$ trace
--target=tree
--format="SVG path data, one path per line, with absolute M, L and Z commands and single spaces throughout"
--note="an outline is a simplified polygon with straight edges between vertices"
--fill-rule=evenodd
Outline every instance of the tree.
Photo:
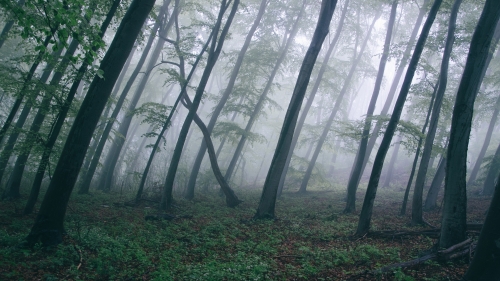
M 367 233 L 369 229 L 373 207 L 373 205 L 384 161 L 398 123 L 400 119 L 406 98 L 409 92 L 412 80 L 414 75 L 428 35 L 441 4 L 443 0 L 435 0 L 427 17 L 416 45 L 411 59 L 397 100 L 394 109 L 378 151 L 374 161 L 373 167 L 366 192 L 361 213 L 356 232 L 356 236 L 361 236 Z
M 500 248 L 499 244 L 500 236 L 500 224 L 498 224 L 500 212 L 500 179 L 497 179 L 494 195 L 492 200 L 482 228 L 479 237 L 475 253 L 471 263 L 463 279 L 465 281 L 478 281 L 483 280 L 496 281 L 500 280 L 500 268 L 498 265 L 500 262 Z
M 500 162 L 500 143 L 491 161 L 483 186 L 483 192 L 482 190 L 483 195 L 491 196 L 494 192 L 495 181 L 494 183 L 494 181 L 497 176 L 499 172 Z
M 392 4 L 390 17 L 388 25 L 382 57 L 381 56 L 379 67 L 373 92 L 367 112 L 362 134 L 357 156 L 361 159 L 365 158 L 366 151 L 369 133 L 371 129 L 371 118 L 373 115 L 380 90 L 387 60 L 389 56 L 389 51 L 393 28 L 395 21 L 398 2 L 399 1 L 395 0 Z M 348 183 L 348 193 L 346 207 L 344 212 L 349 213 L 355 210 L 355 202 L 356 190 L 359 184 L 361 177 L 363 161 L 356 161 Z
M 209 122 L 206 129 L 211 133 L 220 114 L 229 97 L 232 92 L 244 58 L 249 47 L 254 34 L 261 21 L 263 15 L 270 0 L 262 0 L 256 17 L 249 31 L 246 36 L 243 46 L 242 46 L 235 63 L 225 90 L 222 96 L 213 112 Z M 196 180 L 207 148 L 205 142 L 202 142 L 201 146 L 195 160 L 191 173 L 185 195 L 183 196 L 187 199 L 193 199 Z
M 439 241 L 439 247 L 446 248 L 466 240 L 466 208 L 467 204 L 466 187 L 466 173 L 467 151 L 469 140 L 474 104 L 477 93 L 481 84 L 484 69 L 488 55 L 491 51 L 490 47 L 494 32 L 496 26 L 500 17 L 500 1 L 495 1 L 487 0 L 473 35 L 461 81 L 458 89 L 453 112 L 451 129 L 447 155 L 444 203 L 443 214 L 441 228 L 441 235 Z
M 125 62 L 143 23 L 154 5 L 155 0 L 134 0 L 130 5 L 120 24 L 113 40 L 100 65 L 100 69 L 104 72 L 105 79 L 96 74 L 72 126 L 45 196 L 30 233 L 26 239 L 29 246 L 40 241 L 45 245 L 59 244 L 62 240 L 64 218 L 68 202 L 82 164 L 94 130 L 97 124 L 115 83 Z
M 349 5 L 349 0 L 345 1 L 341 16 L 333 38 L 325 55 L 311 92 L 308 97 L 307 101 L 303 109 L 297 122 L 297 126 L 294 133 L 290 149 L 280 181 L 278 190 L 279 194 L 283 188 L 286 176 L 293 154 L 295 148 L 306 118 L 322 80 L 328 67 L 328 62 L 336 46 L 341 34 L 342 28 L 343 30 L 345 20 Z
M 219 38 L 219 31 L 221 28 L 223 17 L 230 3 L 225 0 L 222 0 L 217 21 L 213 29 L 214 29 L 210 48 L 205 68 L 199 83 L 190 109 L 181 129 L 177 143 L 172 157 L 163 189 L 162 199 L 160 205 L 160 209 L 164 210 L 171 207 L 172 203 L 172 193 L 174 181 L 179 162 L 189 129 L 199 105 L 208 80 L 218 58 L 235 14 L 239 4 L 239 0 L 234 1 L 229 15 L 222 29 Z
M 349 89 L 350 83 L 354 75 L 356 69 L 361 60 L 363 55 L 375 23 L 381 15 L 381 11 L 377 11 L 367 32 L 358 54 L 355 52 L 351 66 L 351 67 L 340 92 L 336 99 L 334 108 L 332 110 L 317 144 L 312 157 L 309 163 L 308 167 L 304 176 L 300 187 L 299 192 L 303 193 L 306 192 L 307 185 L 310 178 L 317 159 L 328 134 L 330 130 L 331 126 L 343 100 L 345 95 Z M 355 51 L 357 47 L 356 45 Z
M 2 31 L 0 34 L 0 48 L 2 47 L 5 42 L 10 31 L 15 22 L 13 19 L 10 19 L 10 20 L 6 22 Z M 18 0 L 17 5 L 17 6 L 21 7 L 24 5 L 25 1 L 26 0 Z
M 294 89 L 289 106 L 287 110 L 276 149 L 267 175 L 259 204 L 254 218 L 259 219 L 274 218 L 274 212 L 278 188 L 280 180 L 290 148 L 291 142 L 301 106 L 305 95 L 310 78 L 312 70 L 327 34 L 328 34 L 330 22 L 337 3 L 337 0 L 322 0 L 321 7 L 318 20 L 313 37 L 303 61 Z

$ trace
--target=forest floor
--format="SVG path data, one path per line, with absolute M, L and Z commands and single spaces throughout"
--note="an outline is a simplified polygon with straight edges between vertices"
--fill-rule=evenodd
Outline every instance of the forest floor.
M 65 225 L 67 233 L 61 245 L 48 249 L 40 247 L 25 249 L 18 246 L 29 231 L 35 216 L 20 216 L 25 200 L 10 202 L 0 202 L 0 280 L 459 280 L 468 267 L 468 258 L 443 263 L 431 261 L 412 267 L 392 270 L 382 274 L 368 273 L 387 265 L 415 259 L 435 244 L 437 238 L 419 235 L 390 238 L 379 238 L 368 235 L 360 239 L 353 239 L 363 198 L 364 189 L 358 191 L 357 214 L 343 215 L 345 190 L 311 191 L 302 196 L 286 191 L 276 204 L 276 220 L 252 221 L 260 195 L 258 190 L 236 190 L 236 194 L 245 202 L 233 209 L 225 207 L 223 198 L 218 197 L 216 190 L 211 193 L 198 193 L 193 201 L 178 200 L 172 214 L 178 217 L 172 220 L 145 220 L 145 216 L 157 214 L 154 196 L 137 207 L 127 207 L 122 203 L 133 198 L 132 194 L 104 194 L 96 191 L 91 195 L 73 195 L 67 212 Z M 417 231 L 430 227 L 409 227 L 410 216 L 398 216 L 403 192 L 399 190 L 382 189 L 377 196 L 373 214 L 372 231 L 398 230 Z M 469 196 L 468 223 L 481 223 L 489 205 L 490 198 Z M 424 214 L 430 224 L 439 227 L 441 214 L 437 211 Z M 472 238 L 477 240 L 477 233 L 471 233 Z

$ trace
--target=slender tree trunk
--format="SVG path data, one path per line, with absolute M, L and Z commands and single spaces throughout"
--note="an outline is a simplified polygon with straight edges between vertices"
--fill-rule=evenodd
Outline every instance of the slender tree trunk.
M 446 159 L 447 158 L 443 157 L 439 164 L 437 170 L 430 187 L 425 201 L 424 210 L 426 211 L 430 211 L 436 208 L 437 206 L 437 198 L 446 174 Z
M 383 187 L 389 187 L 392 179 L 395 165 L 396 162 L 398 157 L 400 146 L 401 140 L 402 142 L 402 137 L 400 136 L 396 141 L 394 145 L 393 154 L 392 154 L 387 173 L 385 179 L 385 183 L 384 181 Z
M 405 78 L 402 86 L 392 115 L 376 156 L 364 200 L 356 233 L 357 236 L 361 236 L 368 232 L 370 225 L 374 201 L 376 194 L 381 172 L 385 158 L 401 115 L 405 101 L 410 89 L 413 78 L 428 35 L 440 6 L 443 0 L 435 0 L 433 5 L 425 22 L 411 58 Z
M 155 0 L 133 0 L 121 23 L 109 48 L 100 65 L 100 69 L 104 71 L 105 79 L 96 75 L 89 87 L 87 94 L 75 119 L 66 141 L 52 179 L 30 233 L 26 239 L 29 245 L 33 245 L 40 240 L 45 246 L 62 243 L 62 236 L 64 231 L 63 224 L 66 210 L 69 199 L 83 161 L 94 130 L 97 124 L 115 83 L 125 62 L 143 23 L 154 5 Z M 118 6 L 118 0 L 113 3 L 113 6 Z
M 218 159 L 222 150 L 227 139 L 227 135 L 225 135 L 222 139 L 216 152 L 216 155 L 217 159 Z M 232 123 L 235 120 L 238 114 L 238 112 L 234 112 L 230 120 Z M 245 97 L 243 95 L 238 102 L 238 105 L 241 106 L 243 102 Z
M 417 19 L 400 63 L 397 69 L 389 91 L 388 96 L 380 114 L 382 116 L 387 115 L 391 106 L 393 100 L 401 78 L 408 63 L 415 40 L 426 12 L 426 7 L 430 0 L 425 0 L 419 11 Z M 369 139 L 365 156 L 363 160 L 363 165 L 360 175 L 361 177 L 363 173 L 372 151 L 378 138 L 379 132 L 382 127 L 382 121 L 377 121 L 375 125 L 370 138 Z M 355 161 L 361 161 L 356 157 Z
M 10 20 L 6 22 L 5 25 L 0 34 L 0 48 L 2 47 L 6 40 L 10 31 L 10 30 L 14 24 L 14 20 Z M 19 0 L 17 4 L 20 8 L 21 7 L 24 5 L 25 1 L 26 0 Z
M 53 147 L 56 142 L 70 108 L 70 106 L 77 92 L 81 81 L 89 66 L 88 61 L 90 61 L 90 53 L 84 59 L 82 64 L 78 70 L 74 81 L 62 106 L 46 142 L 44 150 L 34 179 L 29 197 L 25 207 L 24 213 L 27 214 L 31 213 L 37 200 L 44 175 Z M 110 8 L 105 20 L 103 22 L 100 29 L 100 35 L 103 37 L 120 3 L 120 0 L 115 0 Z M 78 174 L 81 163 L 76 162 L 72 162 L 68 159 L 64 160 L 70 162 L 71 165 L 68 164 L 67 169 L 62 171 L 59 177 L 64 177 L 65 171 L 70 171 L 76 173 L 75 180 Z M 66 155 L 76 156 L 80 157 L 77 152 L 80 148 L 84 158 L 88 144 L 83 148 L 75 147 L 73 151 L 70 146 L 67 148 Z M 68 182 L 73 183 L 70 187 L 62 185 L 59 183 L 53 187 L 57 190 L 60 188 L 71 188 L 71 192 L 74 184 L 71 174 L 68 174 Z M 94 46 L 91 51 L 98 52 L 98 46 Z M 72 140 L 79 144 L 78 140 L 73 135 Z M 69 135 L 64 147 L 68 146 Z M 93 131 L 93 129 L 90 133 L 89 144 Z M 114 61 L 114 58 L 109 57 L 108 64 L 110 60 Z M 86 141 L 83 137 L 80 141 Z M 79 168 L 75 171 L 71 168 Z M 67 201 L 66 203 L 62 202 L 65 208 Z M 59 178 L 61 182 L 65 179 Z M 50 204 L 46 208 L 50 209 Z M 92 114 L 98 114 L 93 111 Z M 108 50 L 107 54 L 111 54 Z M 77 157 L 74 161 L 78 161 Z M 75 121 L 78 120 L 78 115 Z M 90 94 L 90 87 L 88 92 Z M 108 69 L 109 65 L 105 68 Z M 63 169 L 64 165 L 60 168 Z M 134 4 L 136 7 L 138 4 Z M 116 50 L 113 53 L 114 56 Z M 106 69 L 102 68 L 100 69 L 104 70 Z M 87 117 L 81 117 L 84 119 Z M 100 113 L 97 117 L 99 118 Z M 76 135 L 77 132 L 73 133 Z
M 467 186 L 469 186 L 473 185 L 475 181 L 482 163 L 491 139 L 500 110 L 500 96 L 499 96 L 496 102 L 494 111 L 490 121 L 488 129 L 481 149 L 474 166 L 470 174 L 469 181 L 468 179 Z
M 292 140 L 290 151 L 286 160 L 285 166 L 280 180 L 279 187 L 279 196 L 281 193 L 286 177 L 293 154 L 306 118 L 309 111 L 313 102 L 315 96 L 318 91 L 321 82 L 326 71 L 328 67 L 328 63 L 332 53 L 336 46 L 341 34 L 343 28 L 349 4 L 349 0 L 345 1 L 341 16 L 332 41 L 329 46 L 322 63 L 316 79 L 310 94 L 303 109 L 297 122 L 297 124 Z
M 32 147 L 28 140 L 25 140 L 23 152 L 18 156 L 8 182 L 7 189 L 19 191 L 25 167 L 27 163 Z M 73 39 L 68 48 L 60 64 L 50 82 L 50 86 L 54 87 L 58 86 L 63 77 L 66 70 L 79 44 L 78 40 Z M 46 116 L 47 111 L 53 97 L 53 93 L 46 93 L 41 102 L 40 107 L 35 116 L 28 133 L 30 136 L 35 137 L 41 128 Z M 44 78 L 42 74 L 42 82 Z
M 163 20 L 166 15 L 166 10 L 170 1 L 165 1 L 160 11 L 159 16 L 152 29 L 147 42 L 144 48 L 140 58 L 135 68 L 125 86 L 105 127 L 92 158 L 90 165 L 83 178 L 82 182 L 79 187 L 78 194 L 87 194 L 89 191 L 91 183 L 99 162 L 102 153 L 107 140 L 115 121 L 130 90 L 144 64 L 152 46 L 158 30 L 161 25 Z M 115 143 L 124 139 L 118 136 L 115 141 Z M 104 166 L 102 170 L 102 174 L 111 171 L 106 171 Z M 151 58 L 149 66 L 151 66 L 152 59 Z M 136 95 L 139 90 L 139 88 L 137 88 Z M 146 69 L 149 73 L 150 68 Z M 121 134 L 124 138 L 126 135 Z M 154 61 L 156 62 L 157 57 Z M 157 44 L 159 44 L 160 40 Z
M 304 58 L 284 121 L 273 158 L 265 181 L 263 190 L 259 204 L 254 219 L 274 218 L 275 214 L 275 206 L 280 179 L 283 172 L 286 160 L 290 151 L 291 141 L 293 136 L 302 102 L 304 98 L 313 68 L 329 29 L 330 22 L 337 3 L 337 0 L 323 0 L 322 2 L 318 20 L 312 40 Z
M 245 39 L 244 43 L 239 53 L 229 79 L 228 84 L 219 102 L 213 112 L 207 127 L 208 131 L 211 133 L 220 114 L 229 97 L 232 92 L 237 77 L 243 61 L 254 34 L 258 27 L 267 6 L 270 0 L 262 0 L 259 9 L 257 16 Z M 189 200 L 194 199 L 194 191 L 198 174 L 207 148 L 205 142 L 202 143 L 194 162 L 186 191 L 184 197 Z
M 264 89 L 258 100 L 245 128 L 244 134 L 242 135 L 226 171 L 225 179 L 229 181 L 234 171 L 236 164 L 246 142 L 247 136 L 250 132 L 254 124 L 258 118 L 273 84 L 275 77 L 283 62 L 290 47 L 293 43 L 299 28 L 299 23 L 304 14 L 304 11 L 307 1 L 303 1 L 299 14 L 296 19 L 284 46 L 282 50 L 280 50 L 280 55 L 274 66 L 274 67 L 267 81 Z
M 382 57 L 381 56 L 379 67 L 374 89 L 367 112 L 359 148 L 358 149 L 358 155 L 359 159 L 364 159 L 365 157 L 371 125 L 371 118 L 373 115 L 380 90 L 382 81 L 384 75 L 386 63 L 389 55 L 391 38 L 396 16 L 398 1 L 396 0 L 392 3 L 390 18 L 388 25 L 384 46 Z M 361 161 L 356 161 L 352 169 L 352 172 L 348 184 L 347 191 L 347 199 L 346 206 L 343 213 L 351 213 L 355 211 L 355 207 L 356 193 L 361 177 L 363 162 Z
M 128 108 L 123 119 L 122 120 L 118 129 L 118 132 L 121 137 L 117 137 L 112 144 L 103 166 L 97 188 L 101 190 L 107 191 L 111 190 L 114 171 L 121 151 L 123 147 L 133 116 L 133 113 L 145 88 L 151 74 L 154 68 L 165 43 L 164 37 L 166 38 L 173 23 L 170 19 L 167 24 L 163 28 L 160 33 L 160 37 L 152 53 L 147 66 L 145 75 L 141 79 L 133 96 L 129 102 Z M 163 9 L 166 9 L 170 3 L 170 0 L 166 0 L 163 5 Z M 176 7 L 174 13 L 178 13 L 180 8 L 181 7 Z
M 348 90 L 358 64 L 360 62 L 374 26 L 381 14 L 381 11 L 378 11 L 373 20 L 368 30 L 360 50 L 358 54 L 354 56 L 354 60 L 352 64 L 343 86 L 337 98 L 336 97 L 335 105 L 327 121 L 324 129 L 319 139 L 311 160 L 304 176 L 298 193 L 305 193 L 306 191 L 307 185 L 320 152 L 323 144 L 325 141 L 335 117 L 339 109 L 344 97 Z
M 453 5 L 448 26 L 448 33 L 441 66 L 438 90 L 435 103 L 432 112 L 432 118 L 426 138 L 423 152 L 416 179 L 412 205 L 412 224 L 424 224 L 422 203 L 423 197 L 423 192 L 429 161 L 431 157 L 432 149 L 437 128 L 440 111 L 447 84 L 449 62 L 453 47 L 455 37 L 456 21 L 459 10 L 462 0 L 456 0 Z
M 53 34 L 49 34 L 45 39 L 43 43 L 44 48 L 40 51 L 35 59 L 34 63 L 32 64 L 28 73 L 24 80 L 23 85 L 20 91 L 19 90 L 20 95 L 16 99 L 5 121 L 0 130 L 0 144 L 2 143 L 7 131 L 9 128 L 22 103 L 25 93 L 28 89 L 31 81 L 35 73 L 35 72 L 39 65 L 41 63 L 48 45 L 53 38 Z
M 10 158 L 23 126 L 27 119 L 32 107 L 32 101 L 28 100 L 25 104 L 16 122 L 12 132 L 9 137 L 4 147 L 0 156 L 0 182 L 1 182 Z M 45 84 L 49 78 L 62 52 L 62 48 L 59 48 L 58 51 L 52 53 L 51 56 L 53 60 L 53 63 L 50 63 L 46 66 L 38 83 Z M 16 199 L 19 198 L 19 189 L 15 189 L 11 190 L 7 187 L 3 196 L 2 197 L 4 200 L 7 196 L 12 199 Z M 40 91 L 37 91 L 34 97 L 38 96 L 40 95 Z M 48 99 L 52 95 L 47 95 L 42 99 Z
M 481 83 L 486 60 L 489 53 L 494 32 L 500 16 L 500 1 L 487 0 L 471 41 L 469 52 L 460 84 L 458 90 L 453 112 L 447 158 L 443 215 L 441 226 L 441 233 L 439 241 L 439 247 L 444 248 L 450 247 L 465 240 L 466 236 L 466 208 L 467 204 L 466 185 L 466 173 L 467 151 L 469 140 L 473 111 L 474 102 Z
M 483 187 L 483 195 L 491 196 L 494 192 L 495 180 L 499 172 L 500 166 L 500 144 L 499 144 L 490 165 Z
M 404 197 L 400 214 L 402 216 L 406 214 L 406 208 L 410 190 L 416 170 L 417 163 L 420 156 L 421 146 L 422 148 L 423 137 L 420 136 L 418 141 L 417 148 L 411 170 L 410 174 L 405 191 Z M 424 135 L 426 131 L 429 121 L 433 107 L 436 95 L 440 81 L 439 82 L 439 78 L 438 81 L 434 87 L 434 89 L 430 103 L 428 109 L 424 125 L 421 131 L 421 134 Z
M 500 225 L 498 222 L 500 219 L 500 179 L 498 179 L 495 189 L 494 195 L 491 203 L 479 237 L 475 253 L 472 261 L 465 275 L 462 280 L 467 281 L 500 281 L 500 267 L 498 266 L 500 263 L 500 248 L 498 244 L 500 240 Z
M 178 141 L 175 147 L 171 162 L 168 171 L 163 190 L 162 199 L 160 205 L 160 209 L 164 210 L 171 207 L 173 198 L 172 195 L 173 186 L 177 169 L 189 129 L 198 108 L 207 83 L 213 68 L 218 59 L 220 53 L 235 14 L 239 4 L 239 0 L 234 1 L 229 15 L 218 39 L 219 31 L 221 29 L 222 19 L 227 8 L 226 0 L 222 1 L 217 21 L 213 29 L 213 33 L 212 40 L 205 68 L 196 91 L 192 104 L 181 129 Z

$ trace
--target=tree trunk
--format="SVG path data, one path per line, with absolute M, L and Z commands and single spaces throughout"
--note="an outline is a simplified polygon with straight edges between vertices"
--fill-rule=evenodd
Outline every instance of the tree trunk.
M 129 102 L 128 108 L 123 118 L 117 131 L 119 136 L 114 139 L 101 171 L 101 174 L 97 188 L 104 191 L 110 191 L 112 186 L 112 181 L 115 168 L 126 138 L 133 117 L 133 113 L 145 88 L 151 74 L 154 68 L 165 43 L 164 37 L 166 38 L 174 20 L 169 20 L 167 24 L 162 29 L 160 33 L 160 37 L 152 53 L 145 71 L 146 72 L 142 77 L 133 96 Z M 168 6 L 171 0 L 165 0 L 163 6 L 164 11 Z M 176 6 L 176 10 L 174 13 L 179 12 L 180 7 Z M 166 15 L 166 12 L 162 13 Z
M 280 180 L 285 164 L 287 157 L 290 152 L 291 141 L 293 136 L 298 116 L 307 88 L 310 79 L 311 73 L 325 38 L 328 33 L 331 19 L 337 3 L 337 0 L 323 0 L 316 28 L 308 50 L 305 55 L 293 93 L 283 124 L 277 145 L 264 185 L 258 208 L 254 217 L 256 219 L 274 218 L 277 193 Z
M 335 101 L 335 105 L 327 121 L 324 129 L 319 139 L 316 147 L 300 186 L 299 193 L 305 193 L 306 191 L 307 185 L 320 152 L 323 144 L 324 143 L 329 132 L 332 124 L 347 91 L 349 89 L 350 83 L 353 77 L 358 64 L 360 62 L 374 26 L 381 14 L 380 10 L 375 16 L 368 30 L 360 50 L 358 54 L 354 56 L 354 60 L 341 90 Z
M 494 181 L 496 178 L 499 172 L 500 162 L 500 144 L 499 144 L 490 165 L 483 187 L 483 195 L 490 196 L 493 194 L 494 190 L 495 183 Z
M 433 5 L 425 22 L 418 40 L 407 70 L 404 81 L 402 86 L 392 115 L 374 161 L 373 167 L 365 196 L 361 213 L 357 228 L 356 235 L 361 236 L 368 232 L 370 225 L 373 206 L 383 164 L 393 136 L 400 118 L 414 75 L 428 35 L 440 6 L 443 0 L 435 0 Z
M 487 57 L 489 53 L 493 35 L 500 16 L 500 1 L 487 0 L 471 41 L 469 52 L 460 84 L 458 90 L 453 112 L 447 158 L 443 215 L 441 227 L 441 235 L 439 241 L 439 247 L 446 248 L 463 241 L 466 237 L 466 208 L 467 204 L 466 185 L 466 173 L 467 151 L 469 140 L 474 104 L 482 79 L 482 73 L 484 70 Z
M 32 103 L 29 99 L 25 104 L 15 124 L 13 131 L 10 135 L 4 147 L 0 156 L 0 182 L 1 182 L 10 158 L 12 154 L 15 145 L 22 129 L 32 108 Z M 54 61 L 46 66 L 38 83 L 45 84 L 49 78 L 62 52 L 62 48 L 59 48 L 58 51 L 52 53 L 51 56 Z M 15 189 L 11 190 L 7 187 L 3 196 L 2 195 L 2 199 L 8 198 L 15 199 L 19 198 L 19 189 Z M 34 98 L 40 95 L 40 91 L 37 91 L 33 96 Z M 52 96 L 48 94 L 42 99 L 47 99 Z
M 426 8 L 429 0 L 424 0 L 419 12 L 417 19 L 400 63 L 397 68 L 396 73 L 393 80 L 385 103 L 380 114 L 382 116 L 387 115 L 391 106 L 393 100 L 401 78 L 408 63 L 411 53 L 413 45 L 420 29 L 420 27 L 426 12 Z M 382 126 L 382 121 L 377 121 L 375 125 L 370 138 L 369 139 L 365 156 L 363 160 L 363 164 L 360 176 L 361 177 L 363 173 L 372 151 L 378 138 L 379 132 Z M 355 161 L 361 161 L 357 156 Z
M 500 110 L 500 96 L 499 96 L 496 102 L 494 111 L 490 121 L 488 129 L 481 149 L 474 166 L 471 172 L 470 171 L 470 176 L 467 183 L 467 187 L 473 185 L 475 181 L 482 163 L 491 139 Z
M 0 48 L 2 47 L 6 40 L 10 31 L 10 30 L 14 24 L 14 20 L 10 20 L 6 22 L 4 27 L 0 35 Z M 24 5 L 25 1 L 26 0 L 19 0 L 17 4 L 20 8 L 21 7 Z
M 223 15 L 224 15 L 227 8 L 226 5 L 226 0 L 222 0 L 221 6 L 217 20 L 214 28 L 210 50 L 209 49 L 206 65 L 198 86 L 190 109 L 181 129 L 178 141 L 175 147 L 168 171 L 164 186 L 160 205 L 160 209 L 164 210 L 171 207 L 172 203 L 172 193 L 175 176 L 189 129 L 200 103 L 204 90 L 214 66 L 217 61 L 229 29 L 239 4 L 239 0 L 235 0 L 232 5 L 232 8 L 220 35 L 220 39 L 218 40 L 219 31 L 221 27 Z
M 429 161 L 431 157 L 432 149 L 436 132 L 442 103 L 447 85 L 448 71 L 448 67 L 455 37 L 456 21 L 459 10 L 462 0 L 455 0 L 451 12 L 448 28 L 448 32 L 440 70 L 438 90 L 436 96 L 436 100 L 432 110 L 432 117 L 426 138 L 424 148 L 417 175 L 415 185 L 412 206 L 412 224 L 425 224 L 423 217 L 422 201 L 423 199 L 423 192 Z
M 425 201 L 424 209 L 425 211 L 429 211 L 435 209 L 437 206 L 437 200 L 439 192 L 441 188 L 442 183 L 444 180 L 446 173 L 445 166 L 446 168 L 446 159 L 447 158 L 443 157 L 438 166 L 437 170 L 430 187 Z
M 127 82 L 118 100 L 101 136 L 95 151 L 92 156 L 92 160 L 88 169 L 85 173 L 85 176 L 80 184 L 78 194 L 88 194 L 92 180 L 96 170 L 105 145 L 114 123 L 130 90 L 144 64 L 152 46 L 159 28 L 163 20 L 166 15 L 166 11 L 168 4 L 165 5 L 166 1 L 164 1 L 164 4 L 152 29 L 147 42 L 144 48 L 140 58 L 135 68 Z M 117 136 L 115 142 L 119 142 L 122 138 L 121 136 Z M 104 167 L 102 170 L 102 174 L 106 172 Z M 152 59 L 150 61 L 150 67 Z M 124 137 L 127 135 L 121 135 Z M 110 151 L 114 151 L 111 148 Z M 159 44 L 159 40 L 157 44 Z M 138 87 L 137 91 L 139 91 Z
M 284 46 L 282 50 L 280 50 L 280 55 L 274 66 L 274 67 L 267 81 L 263 92 L 260 96 L 250 117 L 245 128 L 244 134 L 242 135 L 231 160 L 226 171 L 225 178 L 228 182 L 229 181 L 234 171 L 236 164 L 246 142 L 247 136 L 250 132 L 255 122 L 258 118 L 273 84 L 273 82 L 278 71 L 288 52 L 288 50 L 293 43 L 299 28 L 299 23 L 304 13 L 305 6 L 307 1 L 303 1 L 299 14 L 296 19 Z
M 370 102 L 367 112 L 358 152 L 359 159 L 364 159 L 365 157 L 368 141 L 369 134 L 371 129 L 371 118 L 373 115 L 380 90 L 382 81 L 384 75 L 386 63 L 390 52 L 390 45 L 397 9 L 398 1 L 396 0 L 392 4 L 390 18 L 386 35 L 383 52 L 380 62 L 373 93 Z M 347 191 L 347 199 L 346 206 L 343 213 L 351 213 L 355 211 L 355 207 L 356 193 L 361 177 L 363 161 L 356 161 L 352 170 L 348 184 Z
M 410 174 L 405 191 L 404 197 L 400 214 L 402 216 L 406 214 L 406 208 L 409 195 L 414 175 L 416 171 L 416 168 L 420 154 L 423 138 L 419 136 L 419 142 L 418 140 L 417 148 L 411 170 Z M 431 115 L 431 113 L 440 81 L 439 82 L 439 78 L 437 84 L 433 87 L 434 89 L 427 113 L 424 125 L 421 131 L 421 134 L 424 135 Z
M 400 146 L 402 139 L 401 135 L 395 142 L 393 151 L 389 165 L 384 182 L 383 187 L 389 187 L 392 179 L 395 165 L 399 152 Z
M 500 267 L 498 266 L 500 263 L 500 249 L 499 245 L 500 237 L 500 224 L 498 224 L 500 212 L 500 179 L 498 179 L 495 189 L 494 195 L 492 200 L 482 229 L 478 241 L 475 253 L 472 261 L 463 279 L 465 281 L 500 281 Z
M 250 44 L 253 36 L 259 25 L 266 8 L 270 0 L 262 0 L 259 9 L 257 16 L 247 35 L 243 45 L 239 53 L 229 79 L 228 84 L 219 102 L 213 112 L 207 127 L 207 130 L 211 133 L 220 114 L 229 97 L 232 92 L 233 88 L 244 58 Z M 187 188 L 184 197 L 189 200 L 194 199 L 194 191 L 198 174 L 207 148 L 205 142 L 202 142 L 201 146 L 195 159 L 191 172 Z
M 286 177 L 293 154 L 295 148 L 306 118 L 315 96 L 319 88 L 321 82 L 328 66 L 328 62 L 339 39 L 343 28 L 349 4 L 349 0 L 345 1 L 341 16 L 332 41 L 330 42 L 329 47 L 326 53 L 322 63 L 316 79 L 310 94 L 297 122 L 297 124 L 292 140 L 290 151 L 286 160 L 285 166 L 280 180 L 279 187 L 279 196 L 281 193 Z
M 6 189 L 19 191 L 25 167 L 31 152 L 32 147 L 28 140 L 25 140 L 23 152 L 17 158 Z M 70 44 L 60 64 L 50 82 L 50 86 L 54 87 L 58 86 L 63 77 L 64 74 L 79 44 L 78 40 L 73 39 Z M 46 113 L 50 105 L 53 95 L 52 93 L 46 93 L 41 102 L 40 107 L 35 116 L 28 133 L 30 136 L 35 137 L 41 128 L 46 116 Z M 43 80 L 43 74 L 42 76 L 42 82 Z
M 104 71 L 105 79 L 95 76 L 92 82 L 68 135 L 50 184 L 34 225 L 27 239 L 31 245 L 40 240 L 45 244 L 59 243 L 63 230 L 63 222 L 67 204 L 75 183 L 94 130 L 97 124 L 117 78 L 141 28 L 135 24 L 142 24 L 154 4 L 154 0 L 134 0 L 124 17 L 108 50 L 101 63 L 100 69 Z M 39 165 L 28 201 L 25 208 L 25 212 L 31 212 L 37 199 L 44 174 L 50 155 L 76 93 L 82 78 L 88 67 L 88 56 L 78 70 L 76 78 L 60 111 L 56 122 L 48 139 Z M 101 26 L 100 35 L 104 35 L 121 1 L 115 0 Z M 91 50 L 95 52 L 99 49 L 95 45 Z

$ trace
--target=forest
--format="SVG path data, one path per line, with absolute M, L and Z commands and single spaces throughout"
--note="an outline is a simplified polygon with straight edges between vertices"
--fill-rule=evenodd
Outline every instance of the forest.
M 500 281 L 500 139 L 498 119 L 500 111 L 500 0 L 491 0 L 0 0 L 0 280 L 431 280 Z

